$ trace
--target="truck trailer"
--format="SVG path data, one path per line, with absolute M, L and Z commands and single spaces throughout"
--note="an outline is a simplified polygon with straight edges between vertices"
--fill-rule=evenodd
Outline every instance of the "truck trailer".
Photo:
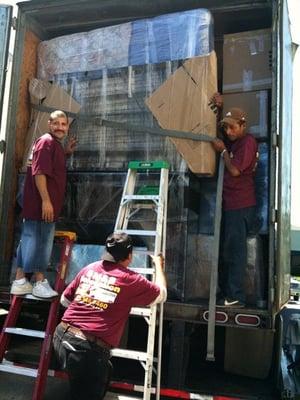
M 164 308 L 164 332 L 162 386 L 183 390 L 195 389 L 210 394 L 236 395 L 243 399 L 252 394 L 253 382 L 261 382 L 262 392 L 272 382 L 273 391 L 269 398 L 282 391 L 280 366 L 283 340 L 283 321 L 280 314 L 290 298 L 290 218 L 292 123 L 292 81 L 293 59 L 296 49 L 291 37 L 288 4 L 287 0 L 187 0 L 183 1 L 111 0 L 33 0 L 18 3 L 18 16 L 13 18 L 11 6 L 1 5 L 2 68 L 0 78 L 2 107 L 11 28 L 15 35 L 8 105 L 2 112 L 2 127 L 6 121 L 5 136 L 0 144 L 2 169 L 0 200 L 0 272 L 1 300 L 5 308 L 9 300 L 9 288 L 20 229 L 21 192 L 24 179 L 24 162 L 30 150 L 31 141 L 37 135 L 44 116 L 54 108 L 65 108 L 72 118 L 71 131 L 77 135 L 79 143 L 77 151 L 69 162 L 66 203 L 57 227 L 77 232 L 79 245 L 102 244 L 113 228 L 128 162 L 137 159 L 143 160 L 164 159 L 170 163 L 170 172 L 166 264 L 168 283 L 168 299 Z M 216 209 L 217 159 L 209 143 L 202 143 L 195 161 L 192 146 L 187 150 L 178 139 L 173 139 L 170 131 L 191 131 L 176 115 L 176 109 L 188 115 L 193 112 L 202 124 L 199 133 L 216 136 L 216 116 L 207 101 L 203 115 L 196 96 L 184 95 L 185 79 L 197 86 L 196 90 L 210 94 L 217 90 L 223 93 L 225 106 L 241 106 L 248 111 L 250 132 L 258 139 L 260 155 L 257 177 L 258 217 L 257 232 L 248 238 L 248 264 L 246 281 L 247 305 L 244 309 L 216 307 L 215 324 L 215 362 L 206 361 L 207 330 L 209 319 L 209 288 Z M 163 98 L 171 110 L 165 119 L 159 101 Z M 140 374 L 127 368 L 125 379 L 134 381 Z M 178 103 L 173 104 L 166 86 L 170 84 Z M 171 139 L 154 135 L 155 131 L 161 134 L 163 129 Z M 139 327 L 130 327 L 127 337 L 131 337 Z M 198 82 L 193 74 L 199 70 L 203 71 Z M 99 123 L 99 118 L 113 124 L 104 126 Z M 228 375 L 233 383 L 228 387 Z M 147 246 L 143 241 L 137 246 Z M 185 72 L 185 78 L 178 76 Z

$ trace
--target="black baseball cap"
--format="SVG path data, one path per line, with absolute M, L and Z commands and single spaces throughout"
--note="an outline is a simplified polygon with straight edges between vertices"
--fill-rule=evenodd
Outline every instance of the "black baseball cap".
M 105 250 L 102 256 L 102 260 L 109 261 L 115 263 L 125 260 L 132 251 L 133 246 L 132 245 L 132 240 L 130 236 L 122 232 L 118 233 L 114 232 L 107 237 L 105 246 Z

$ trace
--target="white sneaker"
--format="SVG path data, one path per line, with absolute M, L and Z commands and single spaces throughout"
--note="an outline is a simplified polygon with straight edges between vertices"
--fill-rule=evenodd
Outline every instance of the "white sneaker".
M 58 296 L 58 293 L 54 290 L 52 289 L 47 280 L 47 279 L 42 280 L 44 281 L 38 281 L 34 284 L 32 292 L 33 295 L 37 297 L 44 298 L 49 298 L 53 297 Z
M 13 295 L 22 295 L 31 294 L 33 290 L 33 287 L 29 281 L 27 279 L 24 284 L 19 284 L 15 279 L 12 284 L 10 293 Z

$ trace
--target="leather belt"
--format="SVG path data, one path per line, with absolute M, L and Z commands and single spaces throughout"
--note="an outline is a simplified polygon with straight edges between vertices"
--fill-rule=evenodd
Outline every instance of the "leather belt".
M 85 333 L 78 328 L 73 326 L 68 323 L 61 321 L 60 326 L 68 332 L 73 334 L 75 336 L 79 337 L 84 340 L 87 340 L 98 345 L 99 346 L 106 349 L 111 349 L 112 347 L 99 338 L 93 335 L 86 333 Z

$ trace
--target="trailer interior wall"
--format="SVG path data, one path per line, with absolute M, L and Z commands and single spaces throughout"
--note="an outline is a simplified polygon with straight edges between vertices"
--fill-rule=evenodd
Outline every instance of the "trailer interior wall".
M 13 163 L 9 172 L 6 167 L 6 173 L 10 176 L 9 181 L 9 191 L 6 192 L 9 206 L 6 208 L 7 216 L 6 228 L 3 230 L 3 234 L 6 238 L 3 248 L 3 257 L 5 267 L 1 269 L 0 277 L 7 279 L 7 268 L 5 268 L 10 261 L 12 253 L 14 232 L 15 216 L 15 203 L 17 187 L 17 177 L 22 165 L 25 141 L 30 120 L 30 103 L 28 91 L 28 84 L 31 79 L 36 76 L 37 61 L 36 57 L 37 51 L 37 47 L 40 41 L 36 35 L 29 30 L 25 31 L 23 47 L 20 50 L 22 55 L 18 73 L 19 79 L 13 77 L 13 81 L 18 82 L 18 94 L 11 104 L 10 112 L 13 117 L 13 126 L 10 121 L 10 130 L 15 132 L 14 147 L 12 157 Z

